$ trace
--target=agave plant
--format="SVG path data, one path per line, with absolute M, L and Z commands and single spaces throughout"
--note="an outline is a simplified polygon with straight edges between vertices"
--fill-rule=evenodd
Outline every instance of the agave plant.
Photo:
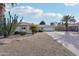
M 13 16 L 12 17 L 9 11 L 9 18 L 7 18 L 4 16 L 3 15 L 4 21 L 3 23 L 0 27 L 1 27 L 1 31 L 4 36 L 4 37 L 8 37 L 10 35 L 14 33 L 18 25 L 20 24 L 23 18 L 22 16 L 22 19 L 20 19 L 19 23 L 18 20 L 18 16 L 16 16 L 16 14 Z

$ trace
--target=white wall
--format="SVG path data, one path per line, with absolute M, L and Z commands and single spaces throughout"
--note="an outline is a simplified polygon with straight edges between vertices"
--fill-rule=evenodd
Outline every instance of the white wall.
M 42 29 L 43 27 L 43 31 L 51 32 L 55 31 L 55 28 L 52 26 L 43 26 Z

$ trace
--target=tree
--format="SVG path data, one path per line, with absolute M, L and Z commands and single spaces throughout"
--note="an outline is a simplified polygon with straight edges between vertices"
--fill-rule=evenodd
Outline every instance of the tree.
M 60 23 L 59 21 L 57 25 L 62 25 L 61 21 Z
M 56 23 L 51 22 L 50 25 L 54 25 Z
M 68 24 L 71 20 L 72 18 L 73 20 L 73 16 L 67 15 L 65 16 L 63 16 L 62 20 L 65 24 L 65 28 L 67 32 L 68 30 Z
M 5 4 L 4 3 L 0 3 L 0 13 L 2 14 L 5 10 Z
M 5 4 L 1 3 L 0 3 L 0 24 L 4 23 L 3 22 L 3 17 L 5 10 Z
M 3 22 L 1 26 L 0 24 L 0 27 L 2 34 L 4 37 L 8 37 L 10 35 L 14 33 L 18 25 L 19 25 L 23 18 L 18 22 L 18 16 L 16 16 L 16 14 L 13 16 L 12 17 L 9 11 L 9 18 L 6 18 L 4 14 L 3 18 L 4 22 Z
M 46 24 L 43 20 L 42 22 L 41 20 L 40 25 L 45 25 Z
M 0 24 L 2 24 L 4 22 L 3 17 L 5 10 L 5 5 L 7 4 L 3 3 L 0 3 Z M 16 6 L 16 3 L 9 3 L 12 7 Z
M 32 34 L 36 34 L 34 33 L 38 32 L 39 29 L 37 25 L 32 24 L 30 27 L 30 29 L 32 32 Z

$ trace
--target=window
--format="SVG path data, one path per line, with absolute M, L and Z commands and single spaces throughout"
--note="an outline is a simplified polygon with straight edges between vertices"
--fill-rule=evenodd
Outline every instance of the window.
M 27 29 L 24 27 L 22 27 L 22 29 Z

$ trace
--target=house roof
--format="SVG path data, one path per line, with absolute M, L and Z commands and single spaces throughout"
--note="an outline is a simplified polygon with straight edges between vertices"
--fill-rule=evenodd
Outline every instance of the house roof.
M 79 26 L 79 21 L 78 23 L 70 24 L 68 25 L 71 26 Z
M 45 25 L 39 25 L 39 27 L 53 27 L 55 26 Z
M 33 23 L 21 22 L 20 24 L 21 26 L 26 25 L 31 25 Z

